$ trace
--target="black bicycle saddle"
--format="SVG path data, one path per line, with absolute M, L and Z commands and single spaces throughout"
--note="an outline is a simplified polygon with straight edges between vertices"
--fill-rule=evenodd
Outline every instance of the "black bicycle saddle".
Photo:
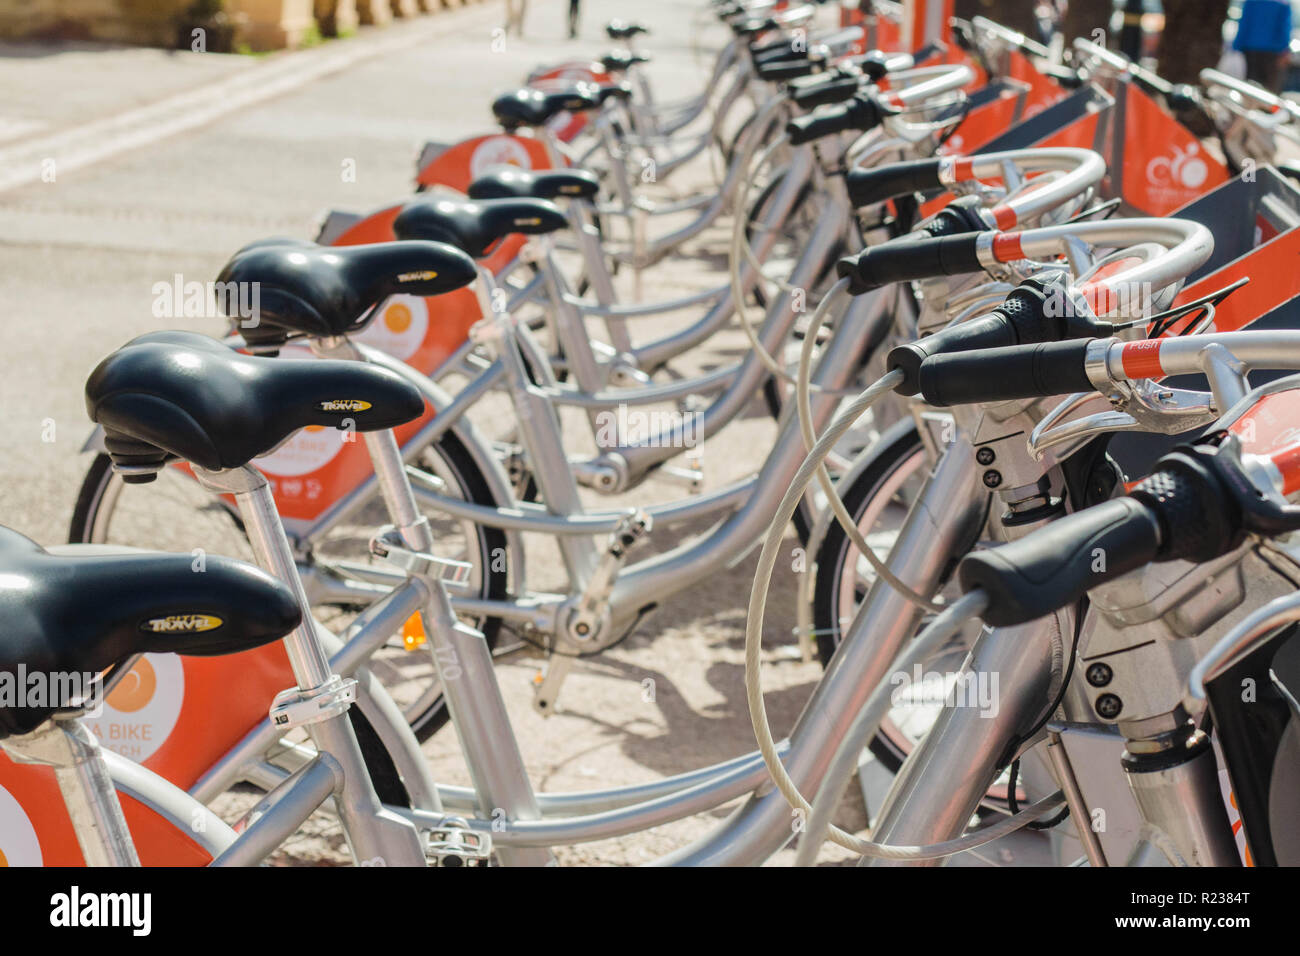
M 532 171 L 506 166 L 488 172 L 474 180 L 468 188 L 468 195 L 472 200 L 533 198 L 547 200 L 559 198 L 579 198 L 590 199 L 598 195 L 599 183 L 595 175 L 587 171 L 574 169 Z
M 288 586 L 255 567 L 229 558 L 208 556 L 203 574 L 194 572 L 192 555 L 149 552 L 106 554 L 100 552 L 51 554 L 19 533 L 0 527 L 0 682 L 20 680 L 28 692 L 21 706 L 0 696 L 0 738 L 32 731 L 59 710 L 72 706 L 75 701 L 58 699 L 79 685 L 81 694 L 94 694 L 91 677 L 138 654 L 151 652 L 212 656 L 241 652 L 282 638 L 301 622 L 301 610 Z M 48 692 L 40 702 L 30 700 L 31 676 L 42 673 Z
M 600 61 L 607 72 L 626 72 L 632 65 L 650 62 L 651 57 L 645 54 L 633 52 L 626 49 L 615 49 L 601 56 Z
M 568 224 L 566 217 L 553 203 L 541 199 L 523 198 L 488 199 L 473 201 L 460 201 L 434 195 L 422 195 L 406 203 L 393 222 L 394 233 L 399 239 L 430 240 L 453 245 L 476 258 L 486 255 L 495 242 L 513 233 L 544 234 L 565 228 Z
M 627 40 L 639 34 L 646 34 L 650 33 L 649 29 L 639 22 L 625 21 L 618 19 L 613 19 L 607 23 L 605 29 L 608 37 L 617 40 Z
M 371 308 L 392 294 L 439 295 L 468 285 L 476 276 L 474 264 L 456 248 L 429 242 L 391 242 L 339 247 L 320 246 L 304 239 L 270 239 L 252 243 L 235 254 L 221 271 L 217 282 L 231 284 L 224 288 L 249 288 L 254 293 L 240 298 L 257 304 L 252 319 L 238 322 L 238 328 L 249 347 L 262 352 L 273 351 L 292 335 L 321 336 L 339 335 L 358 330 L 370 318 Z
M 586 84 L 559 91 L 549 92 L 531 88 L 522 88 L 499 97 L 492 103 L 492 112 L 504 129 L 513 130 L 522 127 L 537 127 L 543 125 L 559 113 L 566 111 L 584 111 L 596 108 L 601 103 L 594 87 Z
M 370 431 L 394 427 L 422 415 L 425 405 L 419 390 L 395 372 L 355 361 L 288 361 L 241 354 L 212 339 L 189 332 L 158 332 L 138 337 L 103 360 L 90 376 L 84 389 L 89 417 L 104 427 L 106 448 L 127 481 L 150 482 L 168 458 L 179 458 L 213 471 L 239 467 L 277 447 L 299 429 L 311 425 Z

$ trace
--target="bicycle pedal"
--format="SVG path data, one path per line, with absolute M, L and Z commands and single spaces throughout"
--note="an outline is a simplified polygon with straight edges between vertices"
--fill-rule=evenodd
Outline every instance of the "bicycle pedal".
M 556 711 L 556 701 L 561 687 L 575 659 L 569 654 L 552 654 L 545 667 L 534 676 L 533 682 L 534 686 L 533 703 L 534 709 L 543 716 L 549 716 Z
M 472 866 L 489 866 L 492 847 L 490 835 L 462 827 L 449 826 L 429 830 L 425 855 L 432 865 L 447 867 Z

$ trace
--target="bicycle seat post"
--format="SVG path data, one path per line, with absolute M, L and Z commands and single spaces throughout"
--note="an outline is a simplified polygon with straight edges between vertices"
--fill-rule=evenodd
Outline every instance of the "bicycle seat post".
M 200 483 L 215 492 L 234 496 L 258 565 L 290 587 L 304 612 L 310 606 L 268 482 L 264 475 L 251 465 L 220 471 L 210 471 L 194 464 L 194 472 Z M 295 677 L 302 692 L 311 692 L 324 687 L 331 679 L 329 661 L 314 632 L 310 615 L 305 613 L 303 622 L 283 640 Z
M 355 701 L 357 681 L 333 675 L 327 654 L 317 635 L 308 600 L 267 479 L 252 465 L 212 472 L 194 464 L 194 472 L 204 486 L 215 492 L 234 495 L 258 564 L 290 587 L 304 612 L 302 622 L 283 640 L 298 686 L 276 696 L 269 717 L 277 727 L 305 726 L 318 750 L 331 758 L 335 781 L 334 799 L 355 859 L 365 865 L 419 866 L 426 863 L 421 835 L 406 820 L 385 809 L 379 801 L 347 713 Z
M 15 762 L 44 765 L 52 768 L 86 865 L 94 867 L 139 867 L 140 862 L 100 745 L 94 733 L 75 715 L 50 719 L 29 734 L 3 739 L 0 746 Z

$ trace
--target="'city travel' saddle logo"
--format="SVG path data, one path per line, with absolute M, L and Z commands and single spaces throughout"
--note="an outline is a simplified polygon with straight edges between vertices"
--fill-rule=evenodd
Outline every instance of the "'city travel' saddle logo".
M 435 279 L 438 277 L 438 272 L 431 270 L 423 270 L 399 274 L 397 278 L 399 282 L 405 283 L 409 282 L 424 281 Z
M 149 619 L 141 625 L 141 630 L 157 633 L 196 633 L 214 630 L 224 625 L 223 619 L 213 615 L 199 614 L 179 614 L 158 618 Z
M 321 410 L 328 412 L 361 412 L 372 408 L 371 403 L 362 400 L 350 399 L 341 399 L 337 400 L 328 400 L 320 403 Z
M 529 218 L 516 219 L 514 223 L 515 227 L 530 226 L 536 226 L 541 224 L 541 220 L 538 216 L 537 217 Z

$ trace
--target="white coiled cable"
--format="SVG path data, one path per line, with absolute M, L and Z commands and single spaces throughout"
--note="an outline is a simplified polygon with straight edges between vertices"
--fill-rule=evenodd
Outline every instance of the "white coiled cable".
M 766 714 L 760 679 L 760 652 L 765 609 L 771 578 L 788 522 L 820 465 L 846 431 L 882 396 L 903 382 L 903 373 L 896 369 L 878 379 L 840 412 L 825 433 L 815 442 L 782 499 L 759 555 L 748 611 L 745 648 L 745 681 L 747 701 L 758 747 L 775 785 L 792 807 L 808 816 L 814 810 L 788 775 L 779 757 Z M 832 825 L 826 827 L 830 840 L 860 855 L 906 861 L 934 860 L 983 845 L 1056 810 L 1065 803 L 1059 790 L 1015 815 L 958 838 L 926 846 L 902 846 L 882 844 L 856 837 Z M 983 597 L 968 595 L 969 603 L 955 602 L 950 616 L 942 617 L 930 626 L 938 632 L 964 613 L 963 620 Z

